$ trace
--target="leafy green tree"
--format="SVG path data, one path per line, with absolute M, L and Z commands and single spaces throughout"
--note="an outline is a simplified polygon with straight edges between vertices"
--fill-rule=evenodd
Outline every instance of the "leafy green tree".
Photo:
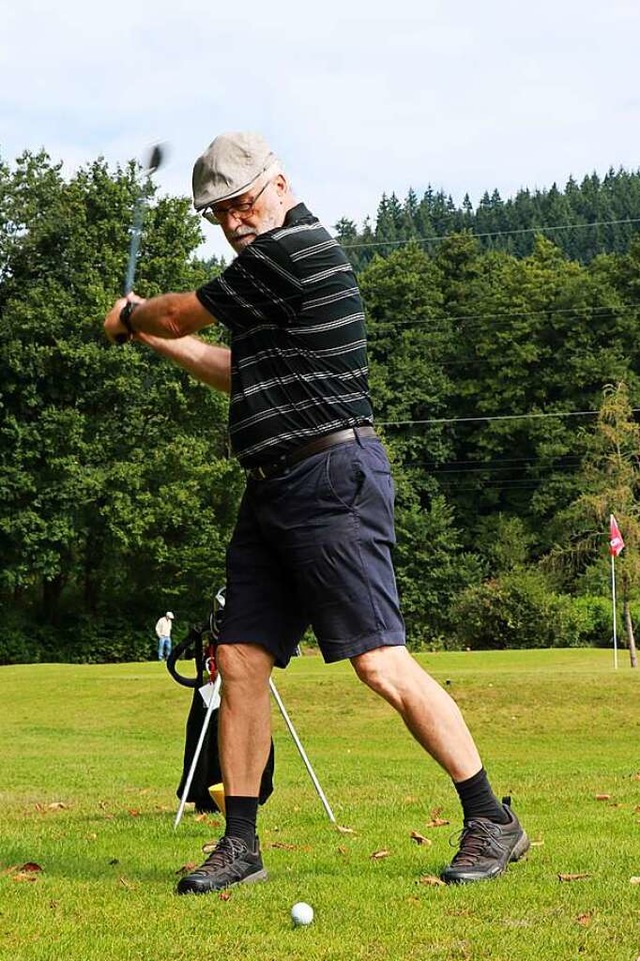
M 557 542 L 547 558 L 547 566 L 570 573 L 573 579 L 595 565 L 602 569 L 609 526 L 609 516 L 614 513 L 624 535 L 626 548 L 617 560 L 617 575 L 622 589 L 623 615 L 632 666 L 637 668 L 637 660 L 630 602 L 640 592 L 640 507 L 638 499 L 640 492 L 640 428 L 635 421 L 628 389 L 624 383 L 605 388 L 595 430 L 589 435 L 582 465 L 580 494 L 556 519 Z
M 377 256 L 361 274 L 360 284 L 366 306 L 372 391 L 377 421 L 395 424 L 386 431 L 405 465 L 441 462 L 449 450 L 442 425 L 425 425 L 416 429 L 413 423 L 444 415 L 451 385 L 442 363 L 448 348 L 449 332 L 441 311 L 440 273 L 436 265 L 417 244 L 409 244 L 385 259 Z
M 0 603 L 51 638 L 56 630 L 67 634 L 81 618 L 104 619 L 119 611 L 137 631 L 168 598 L 183 616 L 207 606 L 210 590 L 222 575 L 224 540 L 230 526 L 239 489 L 238 469 L 225 460 L 225 400 L 140 347 L 110 348 L 102 335 L 102 318 L 122 287 L 133 207 L 140 188 L 135 166 L 112 173 L 100 159 L 67 181 L 46 154 L 24 154 L 13 171 L 2 167 L 0 243 L 6 256 L 0 281 L 0 547 Z M 146 296 L 164 289 L 191 289 L 206 279 L 203 265 L 193 255 L 202 238 L 197 219 L 189 213 L 186 199 L 154 198 L 152 185 L 146 184 L 150 205 L 145 225 L 136 290 Z

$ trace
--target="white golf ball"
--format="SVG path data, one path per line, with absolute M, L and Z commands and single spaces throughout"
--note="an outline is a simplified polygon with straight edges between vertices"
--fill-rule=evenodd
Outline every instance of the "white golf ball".
M 291 916 L 294 924 L 304 926 L 309 924 L 313 921 L 314 915 L 313 908 L 308 904 L 304 902 L 299 902 L 294 904 L 291 910 Z

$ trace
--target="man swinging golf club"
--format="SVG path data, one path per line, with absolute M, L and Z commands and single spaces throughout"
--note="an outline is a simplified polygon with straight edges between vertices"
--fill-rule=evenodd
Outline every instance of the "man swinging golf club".
M 507 800 L 495 797 L 472 738 L 455 702 L 418 664 L 407 651 L 391 556 L 394 541 L 393 485 L 386 453 L 374 430 L 369 394 L 363 307 L 354 274 L 345 253 L 294 194 L 281 165 L 262 137 L 251 132 L 220 134 L 195 163 L 193 175 L 194 206 L 208 222 L 219 224 L 238 257 L 220 275 L 193 293 L 170 293 L 144 301 L 134 295 L 117 301 L 104 322 L 107 337 L 140 340 L 214 388 L 230 392 L 229 430 L 233 451 L 246 471 L 247 482 L 227 556 L 227 605 L 216 657 L 223 680 L 219 725 L 220 751 L 226 800 L 226 831 L 207 861 L 179 882 L 178 893 L 205 893 L 266 877 L 256 832 L 259 783 L 270 746 L 269 679 L 274 666 L 285 668 L 307 626 L 311 624 L 326 662 L 349 659 L 358 678 L 395 708 L 413 736 L 450 776 L 462 802 L 464 823 L 459 850 L 443 874 L 444 881 L 458 883 L 494 878 L 525 853 L 530 844 Z M 218 321 L 231 330 L 231 350 L 205 343 L 195 332 Z

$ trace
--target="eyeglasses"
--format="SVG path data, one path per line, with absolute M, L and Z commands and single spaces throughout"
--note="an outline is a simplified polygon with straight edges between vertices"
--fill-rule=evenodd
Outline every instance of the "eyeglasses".
M 231 201 L 226 204 L 221 204 L 209 205 L 200 211 L 202 217 L 212 224 L 219 224 L 221 218 L 229 215 L 242 216 L 250 214 L 253 210 L 259 198 L 272 181 L 268 180 L 255 197 L 250 200 L 244 201 Z

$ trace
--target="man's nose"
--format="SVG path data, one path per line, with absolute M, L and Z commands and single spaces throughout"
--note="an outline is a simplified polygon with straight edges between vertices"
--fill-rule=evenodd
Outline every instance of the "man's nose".
M 242 223 L 242 215 L 233 210 L 224 211 L 218 214 L 218 219 L 225 229 L 231 232 L 235 231 Z

